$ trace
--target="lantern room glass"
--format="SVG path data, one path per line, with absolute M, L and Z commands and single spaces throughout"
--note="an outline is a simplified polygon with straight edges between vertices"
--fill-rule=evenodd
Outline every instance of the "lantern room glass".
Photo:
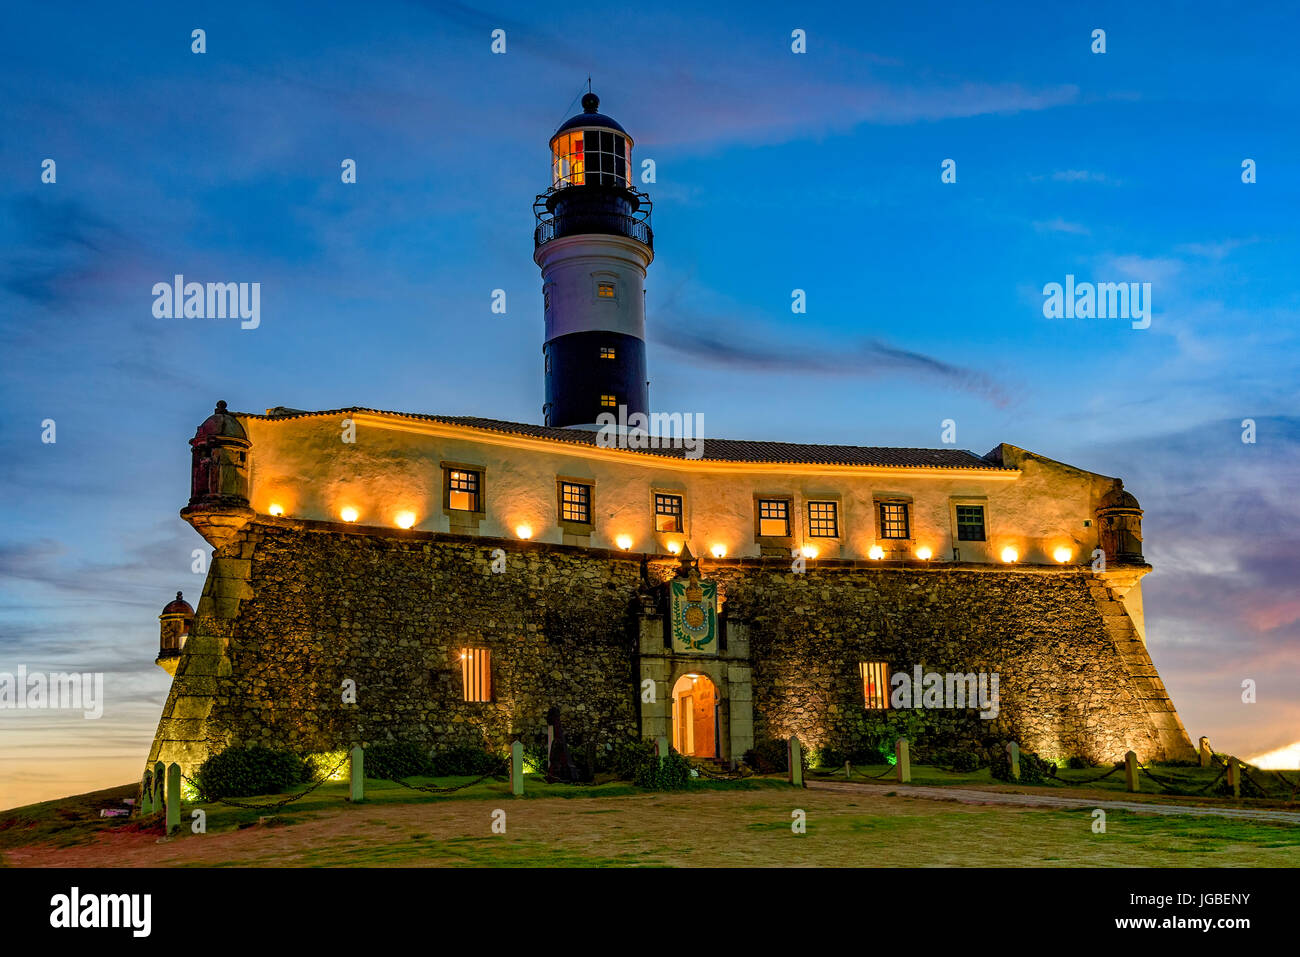
M 553 188 L 559 188 L 576 185 L 599 185 L 628 187 L 631 164 L 631 143 L 621 134 L 606 129 L 586 129 L 563 133 L 552 141 Z

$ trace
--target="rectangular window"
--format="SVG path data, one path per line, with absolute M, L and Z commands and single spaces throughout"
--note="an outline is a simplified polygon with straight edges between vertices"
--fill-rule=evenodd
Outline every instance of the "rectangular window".
M 957 528 L 957 537 L 959 541 L 986 541 L 984 507 L 980 505 L 955 505 Z
M 780 499 L 760 499 L 758 503 L 759 509 L 759 537 L 790 538 L 789 501 Z
M 587 524 L 591 524 L 591 486 L 576 483 L 560 482 L 561 517 L 563 521 Z
M 597 296 L 600 298 L 609 298 L 611 299 L 616 297 L 616 288 L 614 282 L 600 281 L 597 285 Z
M 683 531 L 683 498 L 679 495 L 655 493 L 655 526 L 657 532 L 670 532 L 679 533 Z
M 602 394 L 600 398 L 600 403 L 602 407 L 613 408 L 617 406 L 617 400 L 615 395 L 609 394 Z
M 463 648 L 460 653 L 462 672 L 464 702 L 488 702 L 492 700 L 491 670 L 490 650 L 485 648 Z
M 808 503 L 809 537 L 835 538 L 839 537 L 838 524 L 838 503 L 831 501 L 816 501 Z
M 616 358 L 615 347 L 600 347 L 599 356 L 602 359 L 607 359 L 612 360 Z
M 881 502 L 877 504 L 880 512 L 880 538 L 885 539 L 900 539 L 905 540 L 910 538 L 910 527 L 908 509 L 908 504 L 901 502 Z
M 860 662 L 860 672 L 863 683 L 864 706 L 869 709 L 887 709 L 889 705 L 889 673 L 887 663 L 883 662 Z
M 480 512 L 480 473 L 466 470 L 448 469 L 447 476 L 448 509 L 475 512 Z

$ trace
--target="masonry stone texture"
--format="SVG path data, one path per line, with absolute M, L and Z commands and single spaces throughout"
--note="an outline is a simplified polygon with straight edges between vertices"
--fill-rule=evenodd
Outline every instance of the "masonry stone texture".
M 307 753 L 338 752 L 357 744 L 407 740 L 437 749 L 473 744 L 504 754 L 513 739 L 536 740 L 551 706 L 559 707 L 567 729 L 596 745 L 660 734 L 672 677 L 686 670 L 718 675 L 726 732 L 719 757 L 737 759 L 746 745 L 798 735 L 808 747 L 859 753 L 906 732 L 919 756 L 951 749 L 980 749 L 1010 738 L 1045 756 L 1115 760 L 1131 747 L 1145 760 L 1179 756 L 1186 736 L 1125 608 L 1085 565 L 1060 568 L 947 565 L 896 569 L 869 562 L 810 562 L 801 574 L 785 559 L 703 561 L 700 569 L 722 589 L 728 647 L 716 658 L 676 656 L 662 645 L 662 585 L 677 563 L 612 550 L 260 517 L 218 545 L 149 759 L 179 762 L 191 776 L 204 758 L 233 745 L 259 744 Z M 997 672 L 1001 708 L 995 720 L 981 720 L 975 710 L 866 709 L 859 662 L 887 661 L 890 671 Z M 463 701 L 460 654 L 480 647 L 491 651 L 492 702 Z M 657 682 L 658 695 L 647 705 L 643 694 L 646 677 Z M 355 681 L 356 703 L 344 703 L 344 684 Z

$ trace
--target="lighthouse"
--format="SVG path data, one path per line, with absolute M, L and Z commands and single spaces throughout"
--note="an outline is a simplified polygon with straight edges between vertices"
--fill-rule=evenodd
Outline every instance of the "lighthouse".
M 646 369 L 644 283 L 653 252 L 649 196 L 633 188 L 632 138 L 617 121 L 599 111 L 599 98 L 589 91 L 581 100 L 583 111 L 563 123 L 550 138 L 551 186 L 536 199 L 535 260 L 542 272 L 545 327 L 544 360 L 545 398 L 543 421 L 548 426 L 596 428 L 601 413 L 649 414 L 648 386 Z

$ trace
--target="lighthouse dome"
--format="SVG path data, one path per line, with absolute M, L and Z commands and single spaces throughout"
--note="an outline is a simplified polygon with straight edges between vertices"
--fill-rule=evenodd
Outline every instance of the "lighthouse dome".
M 575 115 L 563 123 L 556 131 L 556 136 L 571 129 L 584 128 L 582 129 L 607 129 L 617 132 L 630 139 L 625 129 L 615 120 L 611 117 L 598 111 L 600 99 L 596 94 L 589 92 L 582 97 L 583 112 Z

